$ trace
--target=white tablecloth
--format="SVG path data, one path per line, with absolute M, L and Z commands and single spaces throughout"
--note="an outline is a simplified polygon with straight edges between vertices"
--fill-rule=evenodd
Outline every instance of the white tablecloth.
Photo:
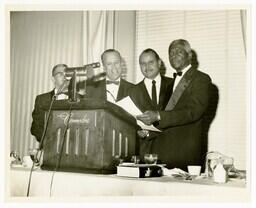
M 225 184 L 216 184 L 208 180 L 183 181 L 166 176 L 158 178 L 129 178 L 119 177 L 115 175 L 104 175 L 62 172 L 56 172 L 54 177 L 52 189 L 52 197 L 77 197 L 100 196 L 166 196 L 175 198 L 179 197 L 194 198 L 204 200 L 240 202 L 246 202 L 249 198 L 249 191 L 244 180 L 234 179 Z M 11 168 L 9 178 L 10 197 L 25 197 L 26 195 L 29 176 L 29 169 L 21 168 Z M 30 196 L 45 197 L 50 197 L 50 188 L 52 173 L 53 171 L 37 170 L 33 172 L 30 191 Z

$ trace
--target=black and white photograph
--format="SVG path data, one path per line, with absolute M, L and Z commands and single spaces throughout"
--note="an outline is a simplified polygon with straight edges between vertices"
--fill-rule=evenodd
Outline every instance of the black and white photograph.
M 252 158 L 251 151 L 251 108 L 251 62 L 252 57 L 251 30 L 251 4 L 221 5 L 157 5 L 134 6 L 74 5 L 5 5 L 6 75 L 7 111 L 2 113 L 7 114 L 6 134 L 4 138 L 5 154 L 5 199 L 9 202 L 50 202 L 59 200 L 77 202 L 105 200 L 118 201 L 178 202 L 225 203 L 250 203 L 253 175 L 251 171 Z

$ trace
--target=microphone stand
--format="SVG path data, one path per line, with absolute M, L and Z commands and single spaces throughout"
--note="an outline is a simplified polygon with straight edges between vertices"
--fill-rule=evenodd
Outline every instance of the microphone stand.
M 51 101 L 47 115 L 46 120 L 46 124 L 45 122 L 43 133 L 41 137 L 41 139 L 39 145 L 39 150 L 38 148 L 34 161 L 33 159 L 33 163 L 32 166 L 30 170 L 29 181 L 27 191 L 27 198 L 29 195 L 30 190 L 32 175 L 32 171 L 33 173 L 34 167 L 36 162 L 40 162 L 41 157 L 42 153 L 42 151 L 39 151 L 42 149 L 43 143 L 45 139 L 47 129 L 50 117 L 50 114 L 52 110 L 52 107 L 53 103 L 56 99 L 56 95 L 53 95 Z M 39 160 L 37 160 L 39 152 L 40 152 Z
M 65 83 L 66 82 L 64 82 L 55 95 L 52 96 L 50 105 L 48 111 L 46 119 L 46 122 L 44 126 L 43 134 L 42 134 L 38 149 L 34 160 L 33 161 L 32 166 L 30 170 L 29 181 L 27 191 L 27 197 L 29 196 L 31 183 L 32 175 L 33 169 L 34 171 L 35 163 L 36 163 L 40 162 L 42 154 L 42 151 L 39 150 L 41 150 L 45 139 L 46 133 L 48 126 L 49 121 L 53 103 L 56 99 L 56 96 L 61 93 L 63 86 L 64 88 Z M 39 152 L 40 152 L 39 159 L 37 159 L 38 157 Z
M 69 113 L 67 122 L 64 132 L 61 144 L 61 147 L 58 159 L 57 159 L 54 171 L 52 175 L 50 187 L 50 197 L 52 194 L 52 188 L 54 176 L 55 174 L 58 170 L 60 166 L 61 158 L 62 158 L 63 150 L 66 139 L 66 134 L 69 126 L 69 122 L 72 115 L 72 107 L 73 103 L 71 101 L 69 109 Z
M 77 81 L 76 82 L 77 76 L 77 72 L 76 69 L 73 73 L 71 80 L 70 84 L 71 83 L 70 97 L 69 102 L 74 103 L 78 102 L 77 95 L 77 91 L 76 87 Z
M 43 143 L 44 142 L 47 129 L 50 117 L 50 114 L 52 110 L 52 106 L 54 101 L 56 100 L 56 96 L 57 95 L 60 94 L 63 89 L 65 85 L 65 81 L 54 96 L 53 94 L 48 112 L 46 120 L 46 124 L 45 124 L 43 133 L 40 141 L 39 148 L 37 151 L 36 155 L 31 168 L 30 170 L 29 181 L 27 191 L 27 197 L 29 196 L 31 183 L 32 175 L 33 169 L 34 171 L 35 163 L 36 163 L 40 162 L 42 154 L 42 151 L 40 151 L 42 149 Z M 54 173 L 57 172 L 57 171 L 59 167 L 62 155 L 64 143 L 65 143 L 65 138 L 68 127 L 72 109 L 72 104 L 80 101 L 77 95 L 76 84 L 77 72 L 76 69 L 73 73 L 72 78 L 72 86 L 70 98 L 69 100 L 70 104 L 69 114 L 68 121 L 67 125 L 65 129 L 61 146 L 61 151 L 55 167 Z M 53 174 L 51 182 L 51 188 L 53 187 L 52 186 L 54 174 Z M 40 152 L 39 160 L 38 157 L 39 152 Z M 50 196 L 51 194 L 51 189 L 50 190 Z

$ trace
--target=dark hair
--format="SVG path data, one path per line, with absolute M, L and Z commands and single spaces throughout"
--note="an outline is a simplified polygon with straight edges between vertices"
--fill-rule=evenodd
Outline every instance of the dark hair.
M 66 68 L 69 67 L 65 64 L 58 64 L 54 66 L 52 70 L 52 76 L 53 76 L 55 71 L 58 67 L 62 67 Z
M 164 61 L 160 58 L 159 60 L 161 61 L 160 68 L 159 67 L 160 75 L 165 76 L 166 72 L 166 67 Z
M 144 53 L 153 53 L 154 54 L 156 59 L 159 60 L 160 60 L 160 58 L 158 54 L 155 50 L 151 48 L 146 48 L 148 49 L 143 50 L 139 57 L 139 61 L 141 57 Z
M 109 49 L 105 50 L 102 54 L 101 57 L 102 64 L 103 63 L 104 55 L 108 53 L 114 52 L 118 54 L 120 58 L 120 61 L 122 59 L 121 56 L 120 52 L 114 49 Z
M 187 53 L 191 53 L 191 47 L 188 41 L 184 39 L 179 39 L 172 41 L 170 45 L 169 44 L 168 52 L 170 53 L 171 48 L 172 48 L 176 45 L 182 45 L 186 51 Z

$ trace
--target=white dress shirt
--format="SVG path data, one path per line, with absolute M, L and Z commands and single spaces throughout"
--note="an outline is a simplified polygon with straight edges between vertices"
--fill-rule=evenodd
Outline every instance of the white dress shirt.
M 62 93 L 56 96 L 56 100 L 61 100 L 68 99 L 68 95 Z M 54 91 L 55 95 L 56 95 L 58 91 L 55 87 Z
M 161 84 L 161 77 L 159 73 L 155 78 L 156 84 L 155 82 L 156 87 L 157 103 L 158 105 L 159 101 L 160 88 Z M 152 81 L 154 80 L 150 79 L 146 78 L 144 79 L 144 83 L 146 87 L 148 93 L 152 101 L 152 84 L 153 86 Z
M 117 98 L 119 88 L 120 84 L 120 78 L 119 78 L 116 80 L 114 81 L 119 81 L 119 85 L 113 84 L 106 84 L 106 86 L 107 100 L 110 102 L 115 103 Z M 112 81 L 107 78 L 105 79 L 110 81 Z
M 191 65 L 190 64 L 182 70 L 182 75 L 180 76 L 176 76 L 173 87 L 173 91 L 174 91 L 180 81 L 186 72 L 190 69 Z

